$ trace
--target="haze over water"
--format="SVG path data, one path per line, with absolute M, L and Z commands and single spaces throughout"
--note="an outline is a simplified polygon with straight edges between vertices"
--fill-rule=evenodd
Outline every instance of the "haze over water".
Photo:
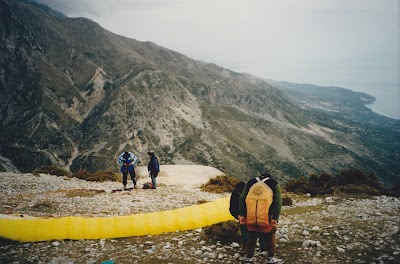
M 374 112 L 394 119 L 400 120 L 400 84 L 383 84 L 381 85 L 373 84 L 368 85 L 368 84 L 358 88 L 349 88 L 352 90 L 358 92 L 362 92 L 374 96 L 377 100 L 372 104 L 366 106 L 371 108 Z

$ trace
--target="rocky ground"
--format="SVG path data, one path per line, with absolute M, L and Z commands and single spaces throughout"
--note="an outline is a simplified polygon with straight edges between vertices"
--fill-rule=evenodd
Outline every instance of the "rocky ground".
M 285 259 L 286 263 L 400 263 L 400 240 L 399 236 L 400 216 L 400 201 L 396 198 L 383 196 L 375 197 L 344 196 L 314 197 L 285 194 L 293 197 L 294 205 L 283 207 L 278 234 L 278 257 Z M 120 188 L 121 184 L 117 182 L 96 183 L 83 181 L 78 179 L 52 176 L 43 174 L 36 176 L 32 174 L 0 173 L 0 214 L 25 214 L 33 216 L 65 216 L 69 215 L 91 217 L 96 217 L 151 212 L 173 209 L 212 200 L 229 194 L 213 194 L 200 191 L 199 186 L 210 178 L 223 174 L 216 169 L 200 166 L 170 166 L 162 169 L 157 190 L 147 190 L 139 189 L 127 192 L 111 193 L 112 189 Z M 88 240 L 68 240 L 31 243 L 22 243 L 4 239 L 0 239 L 0 263 L 100 263 L 108 261 L 115 263 L 239 263 L 243 260 L 239 253 L 240 244 L 234 243 L 225 244 L 207 239 L 201 229 L 191 231 L 170 233 L 156 236 L 135 237 L 116 239 Z M 265 263 L 265 258 L 257 252 L 255 258 L 255 263 Z M 140 177 L 139 186 L 148 181 L 149 177 Z

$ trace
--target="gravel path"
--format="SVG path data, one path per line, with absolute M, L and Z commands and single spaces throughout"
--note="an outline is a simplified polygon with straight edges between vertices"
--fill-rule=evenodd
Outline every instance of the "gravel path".
M 192 165 L 161 166 L 161 174 L 157 177 L 158 185 L 157 190 L 140 188 L 146 182 L 151 181 L 149 177 L 140 176 L 138 180 L 138 189 L 127 191 L 112 193 L 113 189 L 121 188 L 123 184 L 116 182 L 89 182 L 75 178 L 61 177 L 45 174 L 37 176 L 32 174 L 0 173 L 0 197 L 1 201 L 0 214 L 25 214 L 33 216 L 82 216 L 95 217 L 132 214 L 153 212 L 174 209 L 213 200 L 230 194 L 213 194 L 200 191 L 199 187 L 210 179 L 224 173 L 212 167 Z M 146 175 L 146 167 L 138 167 L 139 175 Z

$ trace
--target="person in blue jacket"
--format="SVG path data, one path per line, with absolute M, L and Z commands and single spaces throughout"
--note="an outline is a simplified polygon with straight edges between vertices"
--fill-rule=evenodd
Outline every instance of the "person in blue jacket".
M 156 156 L 153 150 L 149 150 L 148 153 L 149 157 L 149 161 L 148 166 L 149 177 L 151 177 L 152 183 L 152 189 L 156 189 L 156 179 L 159 172 L 160 171 L 158 158 Z
M 123 187 L 126 191 L 127 187 L 126 188 L 127 183 L 127 176 L 129 172 L 131 178 L 133 182 L 134 188 L 137 189 L 136 183 L 137 184 L 135 171 L 134 168 L 135 164 L 138 162 L 138 158 L 131 152 L 126 151 L 120 155 L 118 159 L 118 163 L 122 166 L 120 170 L 123 176 Z

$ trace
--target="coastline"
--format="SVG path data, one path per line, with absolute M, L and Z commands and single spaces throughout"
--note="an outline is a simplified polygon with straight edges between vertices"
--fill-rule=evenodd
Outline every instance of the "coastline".
M 351 87 L 350 89 L 355 92 L 361 92 L 369 95 L 375 97 L 375 101 L 366 104 L 365 106 L 370 109 L 375 113 L 395 120 L 400 120 L 400 84 L 378 84 L 372 85 L 360 84 L 356 85 L 347 85 L 347 87 Z
M 400 112 L 398 115 L 394 115 L 386 113 L 382 112 L 384 111 L 379 110 L 374 107 L 375 103 L 376 102 L 370 104 L 366 104 L 365 106 L 370 109 L 375 113 L 388 118 L 395 120 L 400 120 Z

